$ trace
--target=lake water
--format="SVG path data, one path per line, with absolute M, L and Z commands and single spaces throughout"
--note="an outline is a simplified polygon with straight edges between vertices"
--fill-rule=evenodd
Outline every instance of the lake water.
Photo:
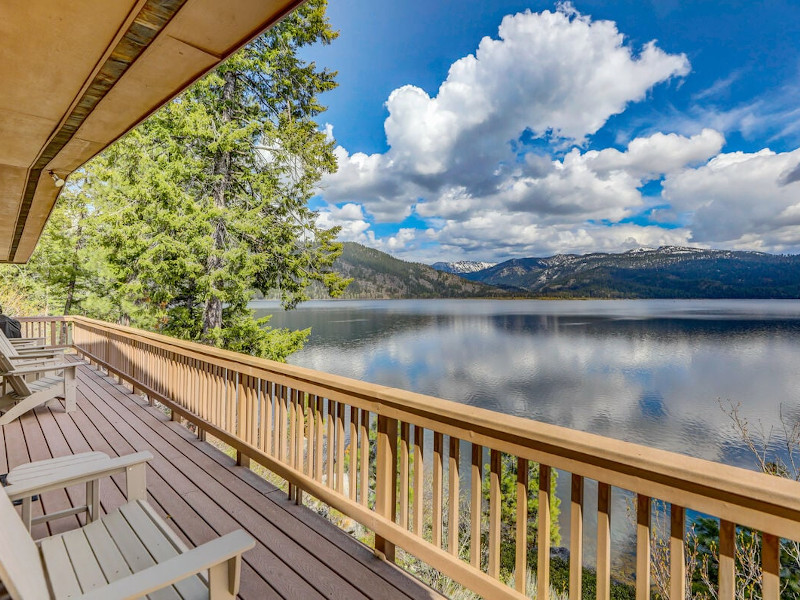
M 800 417 L 800 301 L 614 301 L 392 300 L 310 302 L 291 312 L 282 312 L 274 302 L 253 303 L 259 314 L 274 314 L 272 326 L 313 329 L 305 348 L 290 358 L 292 364 L 431 395 L 476 406 L 752 469 L 754 462 L 720 405 L 740 404 L 740 413 L 756 427 L 775 428 L 773 442 L 780 448 L 780 415 Z M 567 477 L 559 481 L 559 496 L 566 498 Z

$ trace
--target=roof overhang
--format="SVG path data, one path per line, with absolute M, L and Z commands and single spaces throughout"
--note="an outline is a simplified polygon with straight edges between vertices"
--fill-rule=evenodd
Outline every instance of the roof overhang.
M 63 179 L 231 54 L 301 4 L 303 0 L 74 0 L 68 2 L 17 0 L 0 1 L 0 262 L 25 263 L 31 256 L 60 191 L 50 172 Z

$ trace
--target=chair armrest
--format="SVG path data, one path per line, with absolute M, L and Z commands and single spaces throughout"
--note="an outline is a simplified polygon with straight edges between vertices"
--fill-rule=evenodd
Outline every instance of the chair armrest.
M 62 356 L 64 354 L 63 350 L 52 350 L 36 348 L 26 349 L 28 348 L 15 348 L 18 355 L 26 357 L 33 356 L 48 356 L 53 357 L 57 355 Z
M 44 338 L 12 338 L 8 340 L 11 344 L 17 348 L 28 347 L 42 347 L 46 346 Z
M 73 362 L 62 362 L 58 363 L 52 363 L 34 366 L 24 366 L 21 368 L 16 368 L 12 371 L 4 372 L 0 372 L 0 375 L 7 376 L 23 375 L 33 373 L 46 372 L 63 369 L 74 369 L 80 364 Z
M 18 355 L 9 359 L 12 364 L 22 361 L 37 361 L 42 362 L 46 361 L 55 362 L 55 361 L 64 362 L 64 358 L 63 355 L 56 355 L 52 353 L 38 353 L 18 353 Z
M 5 487 L 4 490 L 11 500 L 21 499 L 55 489 L 60 489 L 98 479 L 121 472 L 125 472 L 130 468 L 148 461 L 154 458 L 150 452 L 145 451 L 109 459 L 100 464 L 96 462 L 92 463 L 70 465 L 40 476 L 27 478 L 22 482 Z
M 57 358 L 51 355 L 21 355 L 9 359 L 9 362 L 14 366 L 25 367 L 34 364 L 48 364 L 59 361 L 63 363 L 63 358 Z
M 237 557 L 255 546 L 255 540 L 243 530 L 237 530 L 160 563 L 96 589 L 78 597 L 81 600 L 105 600 L 109 598 L 124 600 L 138 598 L 169 586 L 182 580 Z M 232 579 L 238 580 L 238 575 L 232 575 Z

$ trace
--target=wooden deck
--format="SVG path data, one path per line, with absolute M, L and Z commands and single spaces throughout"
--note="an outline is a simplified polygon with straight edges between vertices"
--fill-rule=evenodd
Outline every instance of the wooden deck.
M 257 539 L 257 546 L 244 555 L 240 597 L 246 599 L 284 598 L 291 599 L 412 599 L 442 597 L 390 563 L 377 559 L 372 551 L 308 509 L 289 502 L 285 494 L 249 470 L 235 465 L 235 461 L 208 443 L 198 441 L 194 435 L 86 363 L 78 368 L 78 409 L 69 415 L 60 408 L 41 408 L 0 429 L 0 473 L 27 462 L 93 450 L 102 451 L 114 456 L 147 449 L 154 455 L 147 472 L 149 502 L 172 523 L 181 536 L 193 546 L 242 527 Z M 84 503 L 84 491 L 83 487 L 45 494 L 40 502 L 34 503 L 34 515 Z M 101 505 L 105 511 L 123 503 L 124 479 L 101 484 Z M 77 527 L 77 516 L 68 518 L 34 528 L 35 538 Z

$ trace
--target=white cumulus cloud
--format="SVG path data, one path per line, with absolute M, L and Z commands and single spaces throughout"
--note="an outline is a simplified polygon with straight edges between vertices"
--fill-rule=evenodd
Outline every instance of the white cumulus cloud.
M 496 194 L 509 186 L 508 173 L 514 170 L 521 138 L 543 138 L 560 143 L 579 143 L 599 130 L 611 116 L 622 112 L 629 103 L 642 100 L 654 85 L 689 73 L 690 63 L 684 54 L 667 54 L 651 41 L 638 50 L 628 45 L 612 21 L 594 21 L 577 13 L 570 5 L 561 5 L 557 11 L 525 12 L 504 17 L 496 38 L 484 37 L 475 53 L 456 60 L 434 98 L 412 84 L 393 90 L 387 102 L 389 115 L 384 124 L 389 151 L 382 154 L 349 153 L 343 148 L 337 148 L 338 172 L 323 179 L 323 197 L 330 203 L 359 202 L 379 221 L 394 221 L 409 215 L 413 205 L 439 195 L 453 197 L 453 190 L 465 189 L 475 198 Z M 556 213 L 573 201 L 552 201 Z
M 672 229 L 619 222 L 661 201 L 643 197 L 640 188 L 646 183 L 667 174 L 681 172 L 690 165 L 704 164 L 721 149 L 724 139 L 717 131 L 705 130 L 691 137 L 660 133 L 632 140 L 624 151 L 610 149 L 582 152 L 575 148 L 559 160 L 548 160 L 539 164 L 530 172 L 524 167 L 507 174 L 503 187 L 492 194 L 477 197 L 464 188 L 452 188 L 430 200 L 416 205 L 417 214 L 424 217 L 441 217 L 444 223 L 437 229 L 436 238 L 444 247 L 468 247 L 475 255 L 490 258 L 563 252 L 615 251 L 636 247 L 687 243 L 691 233 L 684 228 Z
M 615 252 L 646 246 L 655 247 L 666 245 L 686 245 L 690 232 L 685 229 L 666 229 L 656 226 L 644 226 L 628 223 L 610 226 L 584 223 L 579 224 L 573 223 L 543 226 L 527 213 L 487 212 L 462 221 L 448 221 L 445 226 L 434 234 L 441 248 L 441 255 L 446 256 L 463 250 L 470 254 L 496 260 L 503 260 L 513 256 L 546 256 L 562 253 Z
M 363 242 L 368 240 L 366 233 L 370 226 L 366 219 L 361 206 L 354 203 L 349 203 L 340 207 L 334 206 L 328 206 L 319 212 L 317 218 L 317 225 L 326 229 L 334 227 L 340 227 L 339 239 L 343 241 L 354 241 Z
M 707 128 L 698 134 L 690 137 L 673 134 L 656 133 L 648 137 L 636 138 L 629 143 L 626 152 L 621 152 L 613 148 L 588 152 L 583 156 L 594 172 L 601 173 L 622 170 L 643 179 L 677 171 L 689 165 L 703 164 L 722 149 L 725 139 L 718 131 Z
M 695 169 L 687 169 L 668 176 L 663 183 L 663 196 L 672 206 L 675 211 L 688 213 L 693 241 L 718 246 L 770 251 L 798 251 L 800 247 L 800 182 L 787 177 L 800 163 L 800 149 L 791 152 L 777 153 L 765 149 L 754 153 L 735 152 L 719 154 L 706 164 Z

